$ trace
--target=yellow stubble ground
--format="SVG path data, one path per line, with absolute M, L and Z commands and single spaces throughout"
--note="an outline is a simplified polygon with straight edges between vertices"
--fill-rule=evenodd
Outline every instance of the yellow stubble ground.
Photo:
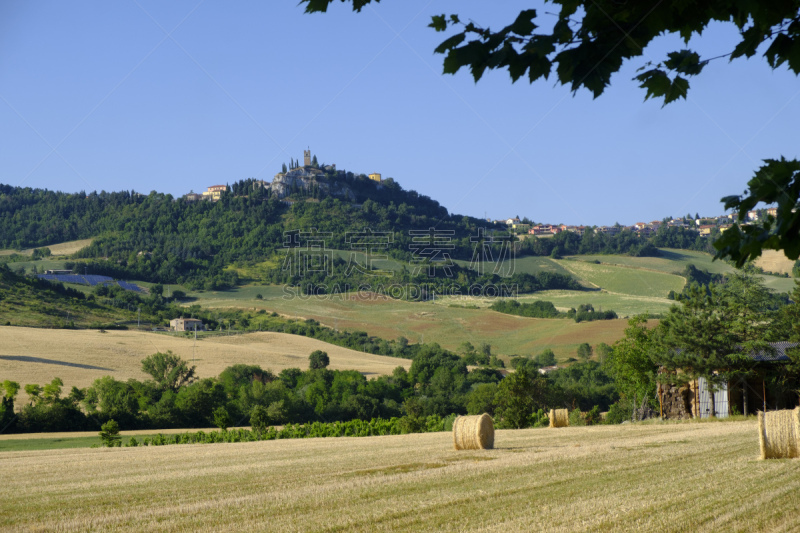
M 755 421 L 745 422 L 607 426 L 497 431 L 494 450 L 453 451 L 449 432 L 383 437 L 310 439 L 228 444 L 22 452 L 0 454 L 4 482 L 0 486 L 0 530 L 109 531 L 571 531 L 796 531 L 800 512 L 800 460 L 759 461 Z
M 70 255 L 90 245 L 93 239 L 83 239 L 81 240 L 71 241 L 47 246 L 53 255 Z M 14 253 L 18 253 L 22 255 L 32 255 L 34 248 L 19 251 L 15 250 L 0 250 L 0 255 L 10 255 Z

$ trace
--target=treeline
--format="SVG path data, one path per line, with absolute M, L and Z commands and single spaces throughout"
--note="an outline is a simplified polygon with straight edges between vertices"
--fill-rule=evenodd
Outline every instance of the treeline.
M 10 427 L 5 432 L 68 431 L 95 429 L 112 418 L 124 429 L 200 427 L 247 425 L 256 413 L 265 425 L 280 425 L 289 423 L 326 422 L 410 416 L 415 420 L 409 427 L 432 415 L 444 416 L 456 412 L 464 412 L 464 400 L 473 384 L 501 381 L 499 371 L 479 368 L 468 373 L 466 365 L 459 357 L 435 345 L 427 345 L 415 358 L 409 372 L 399 366 L 391 375 L 369 380 L 358 371 L 327 370 L 327 354 L 316 351 L 310 358 L 311 364 L 309 370 L 287 369 L 277 374 L 253 365 L 233 365 L 214 378 L 196 379 L 195 369 L 172 353 L 157 353 L 144 360 L 141 368 L 154 379 L 120 381 L 108 376 L 96 380 L 92 386 L 84 389 L 73 388 L 65 395 L 62 381 L 58 378 L 43 386 L 28 384 L 23 388 L 32 401 L 21 408 L 12 421 L 9 409 L 20 387 L 10 382 L 4 383 L 7 400 L 1 419 Z
M 271 440 L 307 438 L 354 437 L 397 435 L 415 433 L 451 431 L 455 414 L 444 418 L 434 415 L 421 420 L 415 420 L 410 417 L 405 417 L 386 419 L 355 420 L 328 423 L 316 422 L 305 424 L 287 424 L 279 429 L 272 426 L 264 427 L 252 422 L 252 429 L 239 428 L 230 430 L 224 427 L 217 431 L 206 432 L 202 431 L 165 435 L 160 433 L 154 436 L 138 439 L 132 436 L 124 444 L 119 436 L 114 424 L 110 426 L 104 424 L 103 428 L 112 430 L 100 433 L 105 446 L 114 447 L 158 446 L 182 444 L 202 444 L 248 442 Z
M 607 320 L 619 318 L 614 310 L 595 310 L 591 304 L 585 304 L 579 305 L 577 309 L 573 308 L 566 312 L 559 312 L 551 302 L 543 301 L 537 301 L 529 303 L 521 303 L 513 299 L 506 299 L 494 302 L 489 308 L 499 312 L 520 316 L 536 318 L 569 318 L 573 319 L 577 322 L 600 320 Z
M 681 227 L 662 225 L 655 234 L 649 237 L 641 236 L 629 229 L 622 229 L 615 234 L 599 232 L 595 233 L 592 228 L 587 228 L 583 235 L 568 231 L 563 231 L 550 238 L 527 238 L 520 242 L 518 252 L 522 255 L 529 255 L 559 257 L 570 255 L 605 254 L 618 254 L 639 257 L 653 257 L 661 255 L 658 248 L 674 248 L 703 251 L 711 253 L 715 252 L 712 245 L 714 237 L 702 237 L 698 231 Z
M 599 374 L 599 368 L 588 363 L 565 374 L 552 373 L 546 377 L 523 367 L 504 379 L 498 369 L 478 368 L 470 371 L 462 358 L 433 344 L 424 346 L 414 359 L 409 372 L 398 366 L 391 375 L 368 380 L 358 371 L 329 370 L 327 354 L 320 352 L 311 353 L 309 370 L 287 369 L 277 374 L 253 365 L 233 365 L 214 378 L 197 379 L 194 368 L 172 353 L 157 353 L 144 360 L 141 368 L 153 379 L 121 381 L 109 376 L 98 379 L 88 388 L 63 391 L 63 381 L 57 378 L 45 385 L 25 384 L 24 389 L 31 402 L 15 412 L 14 401 L 20 389 L 19 384 L 6 380 L 3 384 L 3 400 L 0 418 L 4 432 L 27 432 L 96 430 L 112 419 L 123 429 L 145 429 L 227 427 L 251 424 L 257 426 L 398 418 L 403 432 L 415 432 L 429 426 L 432 416 L 443 418 L 453 414 L 476 414 L 487 412 L 494 416 L 499 427 L 526 427 L 534 422 L 534 415 L 538 410 L 564 406 L 607 409 L 616 399 L 615 391 L 584 387 L 588 373 Z
M 586 290 L 575 278 L 568 274 L 541 272 L 535 274 L 517 273 L 506 276 L 490 273 L 483 273 L 451 263 L 445 266 L 423 266 L 416 270 L 407 268 L 397 271 L 377 274 L 372 271 L 354 269 L 350 263 L 336 257 L 328 270 L 314 270 L 307 268 L 310 263 L 302 253 L 299 261 L 302 266 L 297 272 L 274 268 L 262 277 L 264 282 L 295 287 L 300 295 L 319 295 L 343 293 L 350 291 L 366 290 L 399 299 L 414 300 L 428 300 L 437 295 L 513 296 L 518 293 L 527 294 L 545 290 Z

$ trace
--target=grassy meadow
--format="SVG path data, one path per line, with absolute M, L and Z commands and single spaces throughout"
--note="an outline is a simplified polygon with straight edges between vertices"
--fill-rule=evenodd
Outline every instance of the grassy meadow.
M 689 264 L 714 272 L 728 272 L 733 269 L 729 264 L 712 260 L 712 255 L 693 251 L 662 249 L 662 256 L 638 258 L 621 255 L 574 256 L 559 260 L 546 257 L 522 257 L 515 260 L 514 271 L 520 273 L 571 273 L 591 291 L 545 291 L 519 297 L 524 303 L 539 300 L 551 301 L 562 311 L 588 303 L 599 309 L 616 311 L 621 320 L 576 324 L 567 320 L 536 319 L 510 316 L 487 310 L 493 299 L 468 297 L 437 297 L 436 301 L 410 302 L 365 295 L 362 299 L 355 294 L 303 297 L 277 286 L 250 284 L 226 291 L 186 291 L 191 298 L 187 303 L 214 309 L 236 308 L 273 311 L 287 317 L 312 318 L 327 326 L 341 330 L 359 330 L 387 339 L 405 337 L 412 342 L 436 342 L 448 349 L 457 349 L 465 340 L 476 346 L 483 342 L 491 343 L 494 353 L 503 356 L 536 354 L 551 348 L 561 362 L 574 356 L 578 345 L 585 342 L 595 345 L 601 342 L 611 344 L 622 336 L 626 323 L 624 318 L 643 313 L 660 314 L 666 312 L 675 302 L 666 298 L 669 291 L 680 292 L 686 280 L 677 274 Z M 66 314 L 33 313 L 30 307 L 13 307 L 13 301 L 0 302 L 0 315 L 8 317 L 12 324 L 34 325 L 43 320 L 65 320 Z M 766 285 L 779 292 L 794 288 L 794 279 L 764 275 Z M 69 317 L 84 326 L 91 321 L 108 322 L 113 316 L 74 313 Z M 280 265 L 268 263 L 235 268 L 244 276 L 257 275 L 259 269 L 276 268 Z M 374 266 L 388 270 L 400 269 L 399 262 L 389 259 Z M 60 267 L 58 261 L 37 261 L 38 269 Z M 335 251 L 337 255 L 346 260 L 350 251 Z M 165 295 L 176 289 L 184 287 L 165 286 Z M 34 262 L 14 264 L 31 268 Z M 76 286 L 88 293 L 92 288 Z
M 493 450 L 453 451 L 451 433 L 414 434 L 397 436 L 266 441 L 249 443 L 152 447 L 11 451 L 0 454 L 4 483 L 0 485 L 0 529 L 11 531 L 146 531 L 542 531 L 796 531 L 800 500 L 800 460 L 759 460 L 755 421 L 712 423 L 644 424 L 553 429 L 498 430 Z
M 560 261 L 552 259 L 548 257 L 528 256 L 514 258 L 512 273 L 518 273 L 537 274 L 543 272 L 565 274 L 571 273 L 561 265 Z M 483 265 L 485 272 L 493 272 L 498 265 L 492 262 L 488 262 Z M 506 269 L 511 261 L 506 261 L 499 264 L 500 272 L 507 273 Z M 470 261 L 454 260 L 455 263 L 465 268 L 470 266 Z
M 610 293 L 657 298 L 665 298 L 670 291 L 680 292 L 687 281 L 682 276 L 638 268 L 628 267 L 583 261 L 566 260 L 561 262 L 562 266 L 580 279 L 594 287 L 603 289 Z M 602 261 L 596 257 L 590 261 Z
M 602 342 L 611 343 L 622 337 L 627 321 L 619 320 L 578 323 L 565 319 L 538 319 L 513 316 L 481 308 L 475 309 L 464 307 L 473 305 L 469 299 L 461 300 L 449 298 L 426 302 L 409 302 L 380 297 L 370 294 L 360 298 L 355 294 L 350 295 L 315 297 L 288 296 L 281 287 L 267 286 L 245 286 L 228 291 L 192 293 L 197 298 L 193 303 L 209 308 L 224 308 L 235 307 L 273 311 L 288 317 L 312 318 L 327 326 L 341 330 L 358 330 L 387 339 L 395 339 L 403 335 L 412 342 L 436 342 L 446 348 L 455 350 L 467 340 L 476 346 L 483 342 L 491 343 L 493 352 L 504 356 L 536 354 L 547 348 L 552 349 L 561 360 L 574 356 L 578 345 L 586 341 L 593 345 Z M 263 299 L 256 299 L 256 294 L 261 294 Z
M 735 270 L 729 263 L 722 261 L 714 261 L 712 255 L 703 252 L 673 249 L 659 249 L 662 255 L 658 257 L 643 257 L 639 258 L 623 255 L 586 255 L 570 256 L 570 260 L 587 262 L 600 261 L 600 266 L 607 267 L 611 265 L 640 270 L 649 270 L 666 274 L 672 274 L 682 271 L 687 265 L 692 264 L 700 270 L 706 270 L 711 273 L 729 273 Z M 777 272 L 791 272 L 792 263 L 781 254 L 766 253 L 755 263 L 768 271 Z M 767 287 L 777 292 L 784 292 L 791 291 L 794 287 L 794 279 L 766 275 L 761 276 Z M 566 260 L 565 266 L 574 264 Z M 610 290 L 607 286 L 600 285 Z

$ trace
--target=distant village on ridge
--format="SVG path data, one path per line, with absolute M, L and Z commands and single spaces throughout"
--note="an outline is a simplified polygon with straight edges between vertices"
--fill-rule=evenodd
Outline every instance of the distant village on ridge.
M 505 226 L 512 232 L 521 236 L 528 235 L 547 237 L 566 231 L 582 235 L 588 230 L 598 233 L 615 235 L 624 230 L 628 230 L 646 238 L 656 233 L 661 226 L 691 229 L 699 232 L 700 236 L 709 236 L 715 231 L 722 233 L 730 227 L 736 217 L 736 213 L 717 216 L 702 217 L 698 214 L 675 218 L 668 217 L 662 220 L 656 220 L 649 222 L 638 222 L 629 226 L 617 224 L 610 226 L 592 226 L 543 223 L 536 223 L 527 217 L 518 217 L 503 219 L 485 219 L 489 222 Z M 293 160 L 288 168 L 284 165 L 283 171 L 276 174 L 271 182 L 256 179 L 253 183 L 253 188 L 261 188 L 269 190 L 271 194 L 289 204 L 295 203 L 289 196 L 298 191 L 333 197 L 352 202 L 356 201 L 355 193 L 342 181 L 328 179 L 334 176 L 344 178 L 346 171 L 337 170 L 335 164 L 320 166 L 308 148 L 304 153 L 303 166 Z M 219 201 L 224 193 L 229 191 L 228 185 L 211 185 L 202 193 L 191 192 L 183 196 L 184 201 Z M 748 212 L 747 217 L 748 222 L 755 222 L 767 215 L 777 216 L 777 208 L 772 207 Z M 383 180 L 380 172 L 360 176 L 375 182 L 379 188 Z

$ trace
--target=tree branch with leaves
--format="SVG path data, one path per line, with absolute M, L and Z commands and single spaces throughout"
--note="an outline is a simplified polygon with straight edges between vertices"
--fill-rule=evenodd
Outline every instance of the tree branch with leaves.
M 467 67 L 477 83 L 487 70 L 508 70 L 512 83 L 524 77 L 531 83 L 555 76 L 558 83 L 569 86 L 572 91 L 589 90 L 596 99 L 609 87 L 613 74 L 619 72 L 625 62 L 638 59 L 643 61 L 634 80 L 645 92 L 645 98 L 662 98 L 664 105 L 687 97 L 692 77 L 700 75 L 712 60 L 751 58 L 763 50 L 761 56 L 773 70 L 783 66 L 800 75 L 800 0 L 765 2 L 757 0 L 719 0 L 697 3 L 674 0 L 658 2 L 620 2 L 612 0 L 551 0 L 555 12 L 524 9 L 509 24 L 496 31 L 456 14 L 433 15 L 429 26 L 437 32 L 455 31 L 434 50 L 444 55 L 443 70 L 444 74 L 454 74 Z M 717 243 L 717 258 L 730 258 L 740 265 L 759 256 L 763 249 L 783 250 L 789 259 L 800 258 L 800 161 L 782 159 L 766 160 L 741 196 L 728 196 L 722 199 L 726 209 L 736 209 L 737 221 Z M 686 48 L 669 52 L 659 61 L 644 61 L 646 47 L 658 37 L 676 33 L 686 45 L 714 22 L 736 26 L 740 41 L 728 52 L 705 58 L 694 50 Z M 777 216 L 747 225 L 747 212 L 761 202 L 778 206 Z M 307 13 L 325 12 L 335 0 L 301 0 Z M 375 0 L 339 0 L 359 12 Z

